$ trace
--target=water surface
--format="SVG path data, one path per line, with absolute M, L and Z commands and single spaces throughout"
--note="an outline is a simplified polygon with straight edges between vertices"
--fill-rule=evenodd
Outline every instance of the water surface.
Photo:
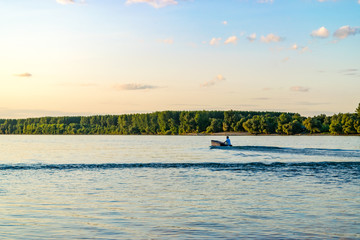
M 265 239 L 360 239 L 360 137 L 320 136 L 241 136 L 231 137 L 234 148 L 209 148 L 210 140 L 221 137 L 197 136 L 0 136 L 0 217 L 0 239 L 221 239 L 254 238 Z

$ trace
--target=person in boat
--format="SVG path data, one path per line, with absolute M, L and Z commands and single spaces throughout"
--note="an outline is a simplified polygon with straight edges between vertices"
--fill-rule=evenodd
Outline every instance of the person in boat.
M 224 144 L 226 144 L 228 146 L 232 146 L 231 142 L 229 138 L 229 136 L 227 136 L 225 141 Z

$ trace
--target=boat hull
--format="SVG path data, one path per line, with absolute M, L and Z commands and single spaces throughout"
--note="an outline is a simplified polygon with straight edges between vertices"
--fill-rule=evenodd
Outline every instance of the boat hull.
M 228 145 L 223 142 L 216 140 L 211 140 L 211 146 L 230 146 Z

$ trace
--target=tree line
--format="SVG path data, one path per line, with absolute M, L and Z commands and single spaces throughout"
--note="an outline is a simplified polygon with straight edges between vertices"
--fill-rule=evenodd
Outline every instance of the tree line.
M 272 112 L 236 111 L 164 111 L 140 114 L 107 115 L 87 116 L 47 117 L 20 119 L 0 119 L 0 134 L 66 134 L 70 135 L 75 134 L 81 135 L 94 134 L 139 135 L 143 134 L 152 135 L 177 135 L 206 133 L 207 134 L 223 132 L 247 132 L 253 134 L 275 134 L 290 135 L 311 133 L 309 134 L 319 133 L 340 135 L 356 134 L 360 134 L 360 103 L 355 113 L 339 113 L 332 116 L 320 115 L 312 117 L 304 117 L 296 113 Z

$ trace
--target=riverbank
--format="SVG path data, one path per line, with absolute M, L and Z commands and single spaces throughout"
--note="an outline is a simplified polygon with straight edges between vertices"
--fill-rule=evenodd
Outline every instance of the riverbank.
M 287 135 L 295 135 L 304 133 L 349 135 L 354 134 L 360 134 L 360 115 L 356 114 L 339 114 L 331 116 L 320 115 L 310 118 L 303 117 L 298 114 L 291 113 L 271 112 L 218 111 L 165 111 L 144 114 L 91 116 L 85 117 L 80 116 L 74 117 L 49 117 L 22 119 L 0 119 L 0 134 L 20 134 L 79 135 L 158 135 L 203 135 L 210 133 L 209 135 L 237 135 L 244 136 L 261 133 Z M 201 132 L 201 134 L 191 134 L 195 132 Z M 229 132 L 219 132 L 225 130 Z
M 360 136 L 360 134 L 336 134 L 336 135 L 328 133 L 305 133 L 289 135 L 283 134 L 253 134 L 246 132 L 219 132 L 217 133 L 192 133 L 186 134 L 184 135 L 191 136 Z

